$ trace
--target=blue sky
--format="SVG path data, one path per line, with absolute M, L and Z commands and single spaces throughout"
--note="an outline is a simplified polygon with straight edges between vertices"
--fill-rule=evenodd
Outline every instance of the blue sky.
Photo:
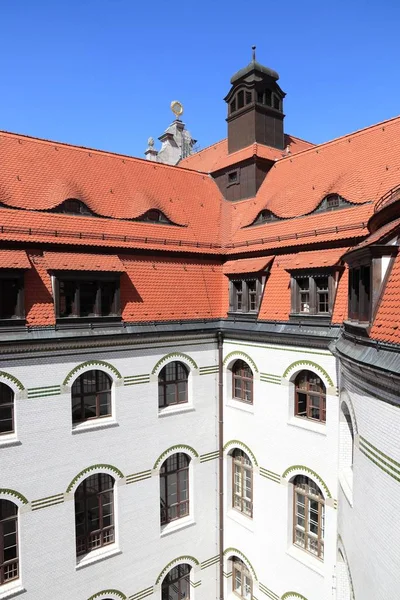
M 230 76 L 250 61 L 252 44 L 257 44 L 257 60 L 279 71 L 281 87 L 287 92 L 285 131 L 319 143 L 400 114 L 400 95 L 398 25 L 400 18 L 400 3 L 396 0 L 361 0 L 335 1 L 283 0 L 209 0 L 178 2 L 158 0 L 0 0 L 0 129 L 143 157 L 148 136 L 158 137 L 173 119 L 169 106 L 172 99 L 179 99 L 185 106 L 184 122 L 202 148 L 226 136 L 224 95 L 228 92 Z

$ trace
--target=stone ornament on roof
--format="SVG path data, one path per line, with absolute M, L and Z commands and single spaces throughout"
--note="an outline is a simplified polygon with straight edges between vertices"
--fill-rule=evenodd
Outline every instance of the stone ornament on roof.
M 179 117 L 183 114 L 184 110 L 182 103 L 174 99 L 170 105 L 171 110 L 175 116 L 175 120 L 171 124 L 159 138 L 162 144 L 160 151 L 157 151 L 154 146 L 154 139 L 150 137 L 148 141 L 148 147 L 145 153 L 147 159 L 156 162 L 172 165 L 177 165 L 183 159 L 188 157 L 193 153 L 196 142 L 192 137 L 189 131 L 185 130 L 185 125 Z

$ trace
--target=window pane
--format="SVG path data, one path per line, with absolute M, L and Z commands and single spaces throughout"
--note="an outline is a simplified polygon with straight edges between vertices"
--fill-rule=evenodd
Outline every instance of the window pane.
M 307 412 L 307 395 L 299 392 L 297 394 L 297 415 L 306 416 Z
M 84 419 L 88 419 L 97 417 L 96 416 L 96 395 L 87 395 L 84 399 Z
M 103 416 L 110 415 L 111 413 L 111 403 L 110 392 L 103 392 L 105 393 L 101 393 L 98 395 L 99 403 L 99 416 Z
M 19 293 L 21 285 L 21 281 L 17 278 L 7 278 L 1 280 L 0 316 L 1 319 L 8 319 L 19 316 L 18 313 L 18 303 Z
M 4 407 L 0 407 L 0 434 L 14 431 L 13 430 L 13 411 L 12 407 L 7 407 L 9 408 Z
M 97 282 L 91 281 L 80 282 L 80 312 L 79 316 L 83 317 L 96 315 L 96 302 L 98 286 Z
M 77 308 L 75 305 L 75 301 L 77 286 L 75 282 L 66 280 L 67 281 L 59 280 L 59 313 L 60 317 L 78 316 L 77 312 Z

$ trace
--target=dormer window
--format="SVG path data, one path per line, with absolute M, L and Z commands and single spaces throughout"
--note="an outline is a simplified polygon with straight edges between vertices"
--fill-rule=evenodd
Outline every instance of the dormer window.
M 291 315 L 296 317 L 300 316 L 309 316 L 328 317 L 331 315 L 334 302 L 335 290 L 335 283 L 333 274 L 331 270 L 314 271 L 316 272 L 305 272 L 297 271 L 292 273 L 291 284 L 292 294 L 291 311 Z
M 351 206 L 353 206 L 352 204 L 338 194 L 330 194 L 325 197 L 317 208 L 315 212 L 322 212 L 335 210 Z
M 369 322 L 371 318 L 371 264 L 366 264 L 356 267 L 350 268 L 349 275 L 349 319 L 361 322 Z
M 66 214 L 83 215 L 87 216 L 89 215 L 93 215 L 92 211 L 82 202 L 76 199 L 67 199 L 54 209 L 54 212 L 57 212 Z
M 58 319 L 78 318 L 87 317 L 93 318 L 104 317 L 117 317 L 121 315 L 119 290 L 120 288 L 120 274 L 66 272 L 58 274 L 55 280 L 56 298 L 56 311 Z
M 276 215 L 269 210 L 268 209 L 264 209 L 258 214 L 256 218 L 249 226 L 258 225 L 280 219 Z
M 258 312 L 262 293 L 262 283 L 260 278 L 253 276 L 254 277 L 235 279 L 237 278 L 231 280 L 231 312 L 248 313 L 254 313 Z
M 165 214 L 160 211 L 156 209 L 151 209 L 135 220 L 145 222 L 165 224 L 173 224 L 166 216 Z

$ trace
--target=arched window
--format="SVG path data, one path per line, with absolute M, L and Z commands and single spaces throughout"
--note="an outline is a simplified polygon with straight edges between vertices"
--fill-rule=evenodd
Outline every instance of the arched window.
M 305 370 L 299 373 L 295 381 L 295 415 L 299 417 L 306 418 L 322 422 L 326 422 L 326 388 L 320 377 L 311 371 Z
M 162 585 L 162 600 L 190 600 L 190 576 L 191 566 L 187 564 L 180 564 L 170 570 L 164 579 Z
M 114 512 L 114 480 L 110 475 L 103 473 L 99 473 L 90 476 L 80 484 L 75 493 L 75 516 L 76 538 L 76 554 L 79 556 L 101 547 L 115 542 Z
M 234 508 L 247 516 L 252 517 L 253 509 L 253 467 L 251 462 L 246 453 L 239 449 L 235 449 L 232 454 L 233 467 L 232 472 L 232 505 Z
M 161 371 L 159 375 L 159 408 L 163 408 L 171 405 L 184 403 L 188 402 L 188 369 L 183 363 L 175 361 L 167 364 Z
M 232 384 L 233 398 L 252 404 L 253 402 L 253 372 L 244 360 L 236 360 L 232 368 L 233 383 Z
M 85 372 L 76 379 L 72 387 L 72 417 L 73 423 L 77 423 L 96 418 L 111 416 L 111 393 L 112 381 L 110 377 L 102 371 L 96 370 L 91 370 Z
M 160 517 L 161 525 L 164 525 L 174 520 L 187 516 L 189 513 L 189 469 L 190 457 L 183 453 L 177 453 L 167 458 L 160 470 Z
M 247 600 L 252 600 L 252 578 L 250 573 L 243 561 L 236 557 L 232 557 L 232 576 L 233 592 L 238 595 L 240 599 Z
M 309 478 L 302 475 L 297 475 L 293 481 L 294 496 L 293 544 L 322 559 L 324 555 L 324 499 L 320 488 Z
M 17 579 L 19 575 L 18 544 L 18 508 L 13 502 L 6 500 L 0 500 L 0 585 L 5 584 L 12 580 Z
M 0 386 L 0 435 L 14 432 L 14 393 L 12 389 L 1 381 Z

